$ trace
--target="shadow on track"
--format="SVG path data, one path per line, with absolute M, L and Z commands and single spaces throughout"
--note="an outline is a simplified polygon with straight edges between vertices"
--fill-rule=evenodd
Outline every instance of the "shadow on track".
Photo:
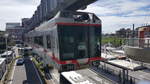
M 24 61 L 25 68 L 26 72 L 27 80 L 22 83 L 24 84 L 41 84 L 37 74 L 36 73 L 34 66 L 31 60 L 27 57 L 26 57 Z

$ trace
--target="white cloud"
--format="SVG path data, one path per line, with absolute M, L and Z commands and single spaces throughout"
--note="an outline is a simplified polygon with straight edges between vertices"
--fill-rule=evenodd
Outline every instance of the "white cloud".
M 26 0 L 28 1 L 24 0 L 2 0 L 0 3 L 0 30 L 5 30 L 5 23 L 8 22 L 20 22 L 21 18 L 25 18 L 28 17 L 30 18 L 33 14 L 36 9 L 38 4 L 39 4 L 39 0 Z
M 0 3 L 1 6 L 16 6 L 19 5 L 17 6 L 24 5 L 35 5 L 39 4 L 40 0 L 2 0 Z
M 134 11 L 131 13 L 126 16 L 146 16 L 150 15 L 150 11 L 138 10 L 140 11 Z
M 150 5 L 149 0 L 135 0 L 137 1 L 131 0 L 104 0 L 106 1 L 102 0 L 97 1 L 99 2 L 89 5 L 87 9 L 83 11 L 92 12 L 98 15 L 102 20 L 103 26 L 102 30 L 105 32 L 110 32 L 108 33 L 114 32 L 119 29 L 122 28 L 132 28 L 132 24 L 135 24 L 137 28 L 137 26 L 142 26 L 143 24 L 150 23 Z
M 135 27 L 142 26 L 146 23 L 149 23 L 147 22 L 149 21 L 145 22 L 145 16 L 133 17 L 125 17 L 111 16 L 101 16 L 103 17 L 99 17 L 102 21 L 102 26 L 103 24 L 102 31 L 106 33 L 106 32 L 109 33 L 114 32 L 119 29 L 122 28 L 132 28 L 132 24 L 135 24 Z
M 90 12 L 101 15 L 110 14 L 116 13 L 115 12 L 115 11 L 108 8 L 102 7 L 95 5 L 97 6 L 91 5 L 89 6 L 88 7 L 86 10 L 82 10 L 85 11 Z
M 103 31 L 106 32 L 115 32 L 117 29 L 125 27 L 125 28 L 130 27 L 132 27 L 133 22 L 136 26 L 139 26 L 146 23 L 150 23 L 150 5 L 149 0 L 98 0 L 96 3 L 89 5 L 87 9 L 83 11 L 92 12 L 96 14 L 102 19 L 103 27 Z M 34 12 L 36 9 L 37 5 L 39 5 L 40 1 L 41 0 L 2 0 L 0 3 L 0 29 L 4 30 L 5 28 L 5 23 L 8 22 L 18 22 L 22 19 L 20 18 L 31 17 Z M 145 16 L 146 15 L 148 16 Z
M 145 2 L 141 2 L 131 1 L 125 1 L 119 4 L 119 8 L 121 12 L 131 12 L 139 9 L 146 6 L 150 5 L 150 3 Z
M 138 1 L 124 0 L 109 0 L 103 1 L 101 0 L 96 3 L 89 5 L 87 9 L 85 11 L 93 12 L 99 15 L 106 15 L 110 14 L 108 15 L 113 14 L 120 14 L 124 15 L 125 14 L 132 13 L 132 12 L 140 10 L 140 8 L 150 6 L 150 3 L 148 1 L 144 0 Z

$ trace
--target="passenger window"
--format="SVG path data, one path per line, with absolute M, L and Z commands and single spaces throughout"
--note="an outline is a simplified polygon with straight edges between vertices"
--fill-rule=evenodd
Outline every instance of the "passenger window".
M 39 45 L 43 46 L 43 37 L 41 36 L 37 36 L 39 37 L 34 37 L 34 43 L 35 43 Z
M 47 48 L 50 48 L 51 50 L 51 39 L 49 34 L 47 37 L 46 35 L 47 43 Z

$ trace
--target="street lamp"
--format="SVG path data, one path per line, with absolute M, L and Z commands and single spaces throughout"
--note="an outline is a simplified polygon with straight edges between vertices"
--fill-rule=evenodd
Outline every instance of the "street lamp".
M 9 34 L 6 33 L 4 36 L 5 37 L 6 47 L 6 51 L 7 49 L 7 39 L 9 35 Z
M 7 32 L 4 36 L 5 37 L 6 47 L 7 56 L 6 57 L 6 63 L 8 60 L 8 54 L 7 43 L 7 39 L 9 35 Z

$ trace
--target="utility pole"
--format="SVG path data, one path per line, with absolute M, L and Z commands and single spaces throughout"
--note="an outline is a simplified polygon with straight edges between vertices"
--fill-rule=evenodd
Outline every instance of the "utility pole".
M 132 44 L 134 47 L 134 42 L 135 38 L 134 40 L 135 34 L 134 24 L 133 23 L 132 35 L 133 43 Z
M 133 25 L 133 29 L 132 32 L 133 30 L 132 34 L 132 38 L 136 37 L 135 36 L 135 32 L 134 23 Z
M 6 58 L 6 62 L 8 62 L 8 47 L 7 49 L 8 45 L 8 41 L 7 41 L 9 33 L 8 35 L 7 33 L 3 36 L 5 36 L 6 48 L 7 55 Z

